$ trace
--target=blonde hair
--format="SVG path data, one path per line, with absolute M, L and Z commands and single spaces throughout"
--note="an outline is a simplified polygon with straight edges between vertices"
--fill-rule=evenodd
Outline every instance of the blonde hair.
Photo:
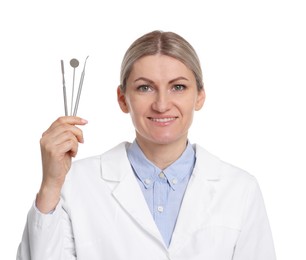
M 172 32 L 154 31 L 146 34 L 135 40 L 132 44 L 127 50 L 125 54 L 121 65 L 120 82 L 120 87 L 123 93 L 125 92 L 126 88 L 126 82 L 132 70 L 134 63 L 139 59 L 145 56 L 159 54 L 166 55 L 174 58 L 180 61 L 186 65 L 193 73 L 195 77 L 198 91 L 203 90 L 203 79 L 202 72 L 199 59 L 195 51 L 191 45 L 182 37 Z

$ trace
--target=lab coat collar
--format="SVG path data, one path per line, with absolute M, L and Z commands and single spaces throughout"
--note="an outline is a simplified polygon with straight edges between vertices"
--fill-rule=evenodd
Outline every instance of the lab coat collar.
M 220 161 L 221 163 L 220 159 L 211 154 L 203 148 L 200 146 L 194 143 L 193 147 L 196 153 L 196 161 L 195 168 L 201 169 L 201 172 L 197 173 L 197 171 L 193 174 L 199 174 L 199 177 L 208 181 L 216 181 L 220 180 L 221 176 L 221 172 L 220 168 L 221 166 Z
M 107 152 L 101 155 L 101 176 L 104 180 L 117 182 L 121 181 L 124 177 L 129 171 L 131 167 L 131 166 L 128 160 L 126 149 L 126 148 L 131 144 L 127 142 L 123 142 L 118 145 Z
M 101 177 L 106 180 L 118 182 L 129 172 L 131 172 L 126 169 L 132 168 L 128 160 L 126 149 L 131 144 L 127 142 L 123 142 L 101 156 Z M 193 147 L 196 152 L 196 161 L 195 168 L 203 169 L 199 177 L 205 179 L 209 181 L 216 181 L 220 179 L 220 171 L 216 171 L 216 166 L 220 161 L 219 159 L 208 152 L 200 146 L 194 143 Z M 118 160 L 114 160 L 114 158 L 118 158 Z

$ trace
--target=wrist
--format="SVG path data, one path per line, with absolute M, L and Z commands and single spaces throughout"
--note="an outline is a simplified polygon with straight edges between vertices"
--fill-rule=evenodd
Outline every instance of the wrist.
M 55 209 L 60 200 L 61 188 L 53 187 L 47 187 L 49 186 L 42 185 L 36 197 L 36 206 L 37 208 L 40 212 L 45 214 L 50 212 Z

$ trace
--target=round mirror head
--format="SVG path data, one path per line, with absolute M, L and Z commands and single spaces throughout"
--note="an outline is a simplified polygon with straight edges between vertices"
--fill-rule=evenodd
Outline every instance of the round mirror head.
M 72 59 L 70 60 L 70 64 L 73 68 L 77 68 L 79 65 L 79 61 L 76 59 Z

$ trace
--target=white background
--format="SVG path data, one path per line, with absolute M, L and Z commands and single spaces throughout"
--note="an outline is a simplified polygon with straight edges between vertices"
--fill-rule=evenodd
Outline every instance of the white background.
M 63 114 L 63 105 L 60 60 L 65 60 L 67 92 L 70 93 L 72 81 L 72 70 L 69 64 L 71 58 L 80 59 L 80 67 L 75 71 L 79 78 L 85 58 L 89 56 L 78 114 L 88 120 L 89 124 L 84 127 L 85 143 L 80 149 L 78 158 L 99 154 L 124 140 L 132 141 L 134 132 L 128 115 L 122 113 L 116 102 L 116 88 L 119 83 L 119 72 L 121 60 L 127 47 L 138 37 L 147 32 L 157 29 L 174 31 L 186 38 L 196 49 L 202 62 L 207 98 L 204 108 L 196 114 L 195 121 L 190 133 L 190 141 L 198 143 L 222 159 L 240 167 L 255 175 L 259 182 L 264 196 L 279 260 L 306 259 L 305 247 L 306 221 L 305 203 L 306 195 L 305 123 L 306 99 L 305 89 L 306 85 L 306 10 L 302 0 L 265 0 L 249 1 L 245 0 L 183 1 L 176 0 L 128 1 L 54 1 L 1 1 L 0 8 L 0 114 L 0 150 L 1 154 L 0 171 L 0 217 L 1 259 L 14 259 L 29 209 L 39 188 L 41 175 L 39 140 L 43 131 L 59 116 Z

